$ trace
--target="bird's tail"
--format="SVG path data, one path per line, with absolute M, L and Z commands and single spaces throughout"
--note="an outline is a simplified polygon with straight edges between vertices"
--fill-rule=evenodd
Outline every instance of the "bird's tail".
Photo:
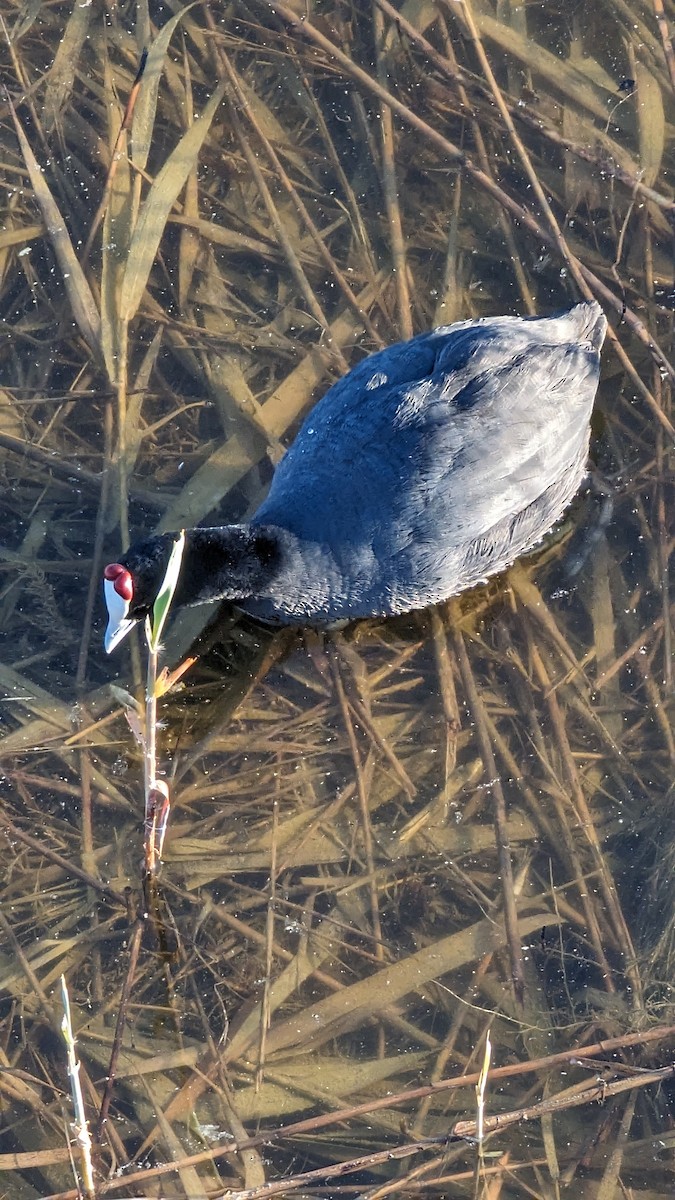
M 603 344 L 607 328 L 607 320 L 601 306 L 595 301 L 587 301 L 576 305 L 570 312 L 570 317 L 574 320 L 580 341 L 588 341 L 595 350 L 599 352 Z

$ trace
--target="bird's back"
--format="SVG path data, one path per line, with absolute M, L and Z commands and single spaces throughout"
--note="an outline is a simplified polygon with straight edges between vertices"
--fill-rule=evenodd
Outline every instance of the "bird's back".
M 568 504 L 581 482 L 588 447 L 589 419 L 599 375 L 599 351 L 607 324 L 598 305 L 582 303 L 561 316 L 534 320 L 503 317 L 445 327 L 374 354 L 336 383 L 315 407 L 277 469 L 268 496 L 254 517 L 254 524 L 272 524 L 298 538 L 301 554 L 277 582 L 275 595 L 257 605 L 259 615 L 306 616 L 312 603 L 318 620 L 403 611 L 436 602 L 499 570 L 540 539 Z M 311 601 L 304 598 L 313 578 Z

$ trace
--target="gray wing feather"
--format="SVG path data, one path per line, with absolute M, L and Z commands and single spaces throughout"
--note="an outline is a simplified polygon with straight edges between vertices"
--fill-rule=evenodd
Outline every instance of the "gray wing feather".
M 454 590 L 451 577 L 464 570 L 459 586 L 483 576 L 499 569 L 523 550 L 518 539 L 525 529 L 531 546 L 546 532 L 578 487 L 588 445 L 588 425 L 599 374 L 599 353 L 591 334 L 584 336 L 590 306 L 581 305 L 563 317 L 532 321 L 509 318 L 459 324 L 373 355 L 332 388 L 309 416 L 292 446 L 278 467 L 268 496 L 254 517 L 255 524 L 274 524 L 293 533 L 302 542 L 323 546 L 360 599 L 391 611 L 414 600 L 420 605 Z M 483 556 L 481 538 L 490 549 Z

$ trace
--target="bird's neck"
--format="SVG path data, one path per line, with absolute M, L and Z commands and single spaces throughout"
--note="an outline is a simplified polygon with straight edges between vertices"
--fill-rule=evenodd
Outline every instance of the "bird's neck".
M 270 527 L 250 527 L 245 524 L 210 528 L 200 528 L 187 531 L 181 569 L 175 597 L 176 605 L 195 605 L 221 599 L 235 601 L 243 600 L 255 595 L 264 595 L 279 567 L 281 547 L 275 530 Z

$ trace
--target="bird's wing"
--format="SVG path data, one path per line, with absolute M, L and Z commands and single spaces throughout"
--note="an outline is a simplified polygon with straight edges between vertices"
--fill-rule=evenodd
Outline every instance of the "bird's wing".
M 333 387 L 310 414 L 294 443 L 278 467 L 268 496 L 254 518 L 256 523 L 279 524 L 305 540 L 326 544 L 350 558 L 357 542 L 381 560 L 396 555 L 408 545 L 441 538 L 456 546 L 479 537 L 504 517 L 522 511 L 583 452 L 598 373 L 598 353 L 587 344 L 538 343 L 526 323 L 498 322 L 456 326 L 373 355 Z

